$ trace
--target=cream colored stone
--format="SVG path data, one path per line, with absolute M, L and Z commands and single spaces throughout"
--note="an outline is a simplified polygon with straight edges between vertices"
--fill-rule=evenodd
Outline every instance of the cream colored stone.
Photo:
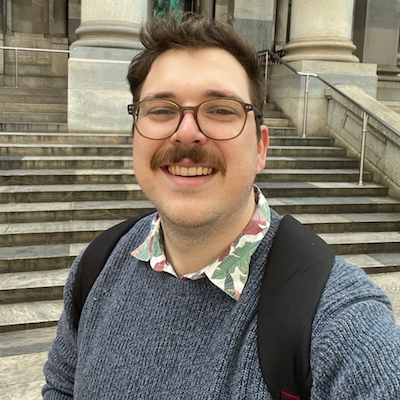
M 234 12 L 235 18 L 243 19 L 260 20 L 272 20 L 274 15 L 273 1 L 269 5 L 263 0 L 235 0 L 235 10 Z
M 100 1 L 96 0 L 82 0 L 81 17 L 81 22 L 98 21 L 113 21 L 133 23 L 139 23 L 146 19 L 147 11 L 147 1 L 139 0 L 118 0 L 118 5 L 116 5 L 115 0 L 104 0 Z
M 358 58 L 352 54 L 356 48 L 351 41 L 354 5 L 354 0 L 339 0 L 335 1 L 327 0 L 298 0 L 292 3 L 291 18 L 290 43 L 284 48 L 287 54 L 284 59 L 288 61 L 311 59 L 316 60 L 338 61 L 345 62 L 359 62 Z
M 298 0 L 292 3 L 292 17 L 291 24 L 290 39 L 296 39 L 314 37 L 330 37 L 351 39 L 353 14 L 354 0 Z

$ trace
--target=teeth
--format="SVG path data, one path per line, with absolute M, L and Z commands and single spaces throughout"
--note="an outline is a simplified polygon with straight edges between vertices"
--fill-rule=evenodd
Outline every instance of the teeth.
M 209 175 L 211 174 L 213 170 L 212 168 L 204 167 L 191 167 L 189 168 L 185 167 L 173 166 L 169 166 L 168 169 L 169 173 L 173 175 L 186 176 L 198 176 Z

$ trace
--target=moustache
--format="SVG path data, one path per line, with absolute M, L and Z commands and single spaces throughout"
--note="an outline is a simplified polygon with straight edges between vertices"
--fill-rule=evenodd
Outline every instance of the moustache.
M 227 167 L 224 159 L 220 156 L 205 149 L 201 147 L 173 147 L 155 154 L 151 161 L 151 169 L 154 171 L 158 169 L 162 164 L 168 163 L 175 164 L 185 159 L 189 160 L 196 164 L 208 164 L 219 170 L 225 176 Z

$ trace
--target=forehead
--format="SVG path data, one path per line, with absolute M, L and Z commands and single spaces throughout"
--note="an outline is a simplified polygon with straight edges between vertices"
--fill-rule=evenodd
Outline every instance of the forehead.
M 141 99 L 158 96 L 162 93 L 171 94 L 167 96 L 177 100 L 198 101 L 207 97 L 205 93 L 215 92 L 228 97 L 236 97 L 243 101 L 250 102 L 250 90 L 249 79 L 245 70 L 235 57 L 225 50 L 216 48 L 208 48 L 197 50 L 169 50 L 161 54 L 153 63 L 141 90 Z

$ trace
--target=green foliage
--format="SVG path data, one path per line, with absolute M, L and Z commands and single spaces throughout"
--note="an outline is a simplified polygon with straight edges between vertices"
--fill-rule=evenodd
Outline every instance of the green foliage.
M 183 7 L 180 0 L 154 0 L 152 1 L 153 7 L 153 15 L 158 18 L 160 18 L 167 14 L 171 12 L 175 12 L 177 16 L 181 18 L 183 16 L 183 12 L 182 11 Z

